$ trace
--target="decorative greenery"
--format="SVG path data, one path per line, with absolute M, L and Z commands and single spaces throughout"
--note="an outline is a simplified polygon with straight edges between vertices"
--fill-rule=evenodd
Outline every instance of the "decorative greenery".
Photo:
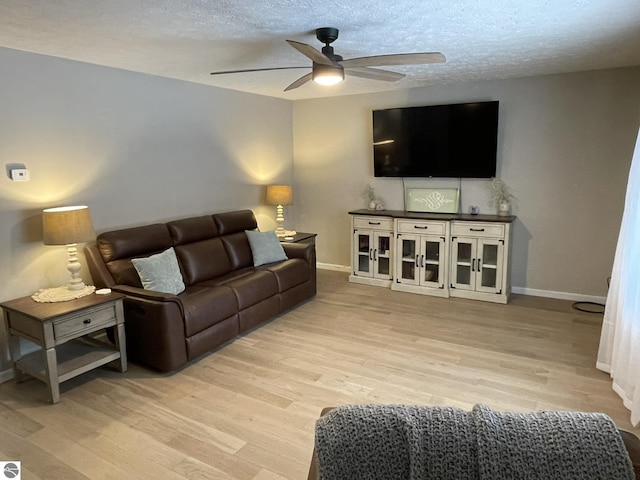
M 498 208 L 500 204 L 505 203 L 512 203 L 516 198 L 513 194 L 510 188 L 502 179 L 494 178 L 488 186 L 489 196 L 488 205 L 492 207 Z
M 376 200 L 375 190 L 374 189 L 371 185 L 372 184 L 367 184 L 361 194 L 361 197 L 365 200 L 366 200 L 367 204 Z
M 384 202 L 382 198 L 376 196 L 375 191 L 371 184 L 367 184 L 360 196 L 366 201 L 368 209 L 384 210 L 385 208 Z

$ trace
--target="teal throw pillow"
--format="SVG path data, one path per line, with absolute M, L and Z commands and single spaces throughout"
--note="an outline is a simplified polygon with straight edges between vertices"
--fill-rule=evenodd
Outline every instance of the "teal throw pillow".
M 142 282 L 144 289 L 173 294 L 177 295 L 185 290 L 185 287 L 174 249 L 171 247 L 163 252 L 144 258 L 137 258 L 131 260 Z
M 288 259 L 288 258 L 274 231 L 261 232 L 257 231 L 245 231 L 249 242 L 253 257 L 254 262 L 254 266 L 259 266 L 265 264 L 276 262 Z

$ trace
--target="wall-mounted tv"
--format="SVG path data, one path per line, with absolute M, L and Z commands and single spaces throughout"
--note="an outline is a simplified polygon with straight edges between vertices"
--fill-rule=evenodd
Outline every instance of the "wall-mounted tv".
M 373 134 L 374 172 L 376 177 L 444 177 L 467 178 L 490 178 L 496 175 L 496 159 L 499 101 L 482 102 L 373 110 Z

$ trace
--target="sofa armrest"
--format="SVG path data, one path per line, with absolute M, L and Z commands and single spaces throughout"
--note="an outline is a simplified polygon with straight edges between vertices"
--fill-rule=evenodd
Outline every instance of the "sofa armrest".
M 113 285 L 112 290 L 126 295 L 128 300 L 135 303 L 136 300 L 143 300 L 146 304 L 150 301 L 172 303 L 176 305 L 179 310 L 182 317 L 184 318 L 185 314 L 183 303 L 179 297 L 173 294 L 148 290 L 142 288 L 125 285 Z
M 112 290 L 126 295 L 123 304 L 124 308 L 127 351 L 129 356 L 133 360 L 165 373 L 174 370 L 187 362 L 186 340 L 184 322 L 185 313 L 183 304 L 180 298 L 176 295 L 152 291 L 125 285 L 113 285 Z
M 313 454 L 312 452 L 312 457 L 308 474 L 308 480 L 318 480 L 319 476 L 318 467 L 318 462 L 317 453 L 314 446 Z M 320 418 L 336 408 L 337 407 L 324 407 L 320 414 Z M 314 443 L 315 445 L 315 440 Z
M 171 302 L 177 305 L 183 317 L 184 315 L 184 308 L 182 302 L 178 296 L 172 294 L 148 290 L 142 288 L 125 285 L 114 285 L 111 289 L 115 291 L 126 295 L 129 301 L 135 301 L 137 299 L 148 301 L 165 302 Z
M 115 283 L 115 282 L 111 274 L 107 268 L 99 251 L 95 244 L 91 244 L 86 246 L 84 250 L 86 262 L 91 276 L 95 286 L 98 288 L 111 288 Z
M 640 439 L 633 434 L 627 431 L 623 430 L 619 430 L 627 451 L 632 462 L 635 475 L 636 479 L 640 479 Z
M 315 245 L 311 244 L 295 243 L 283 243 L 282 245 L 285 252 L 288 258 L 300 258 L 304 260 L 308 263 L 315 263 Z

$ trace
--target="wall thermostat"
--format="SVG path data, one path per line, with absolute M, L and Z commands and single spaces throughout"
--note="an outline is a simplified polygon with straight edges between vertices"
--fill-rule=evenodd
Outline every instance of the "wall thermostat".
M 17 168 L 19 169 L 14 169 L 10 170 L 10 175 L 12 180 L 15 181 L 29 181 L 30 177 L 29 170 L 25 168 Z

